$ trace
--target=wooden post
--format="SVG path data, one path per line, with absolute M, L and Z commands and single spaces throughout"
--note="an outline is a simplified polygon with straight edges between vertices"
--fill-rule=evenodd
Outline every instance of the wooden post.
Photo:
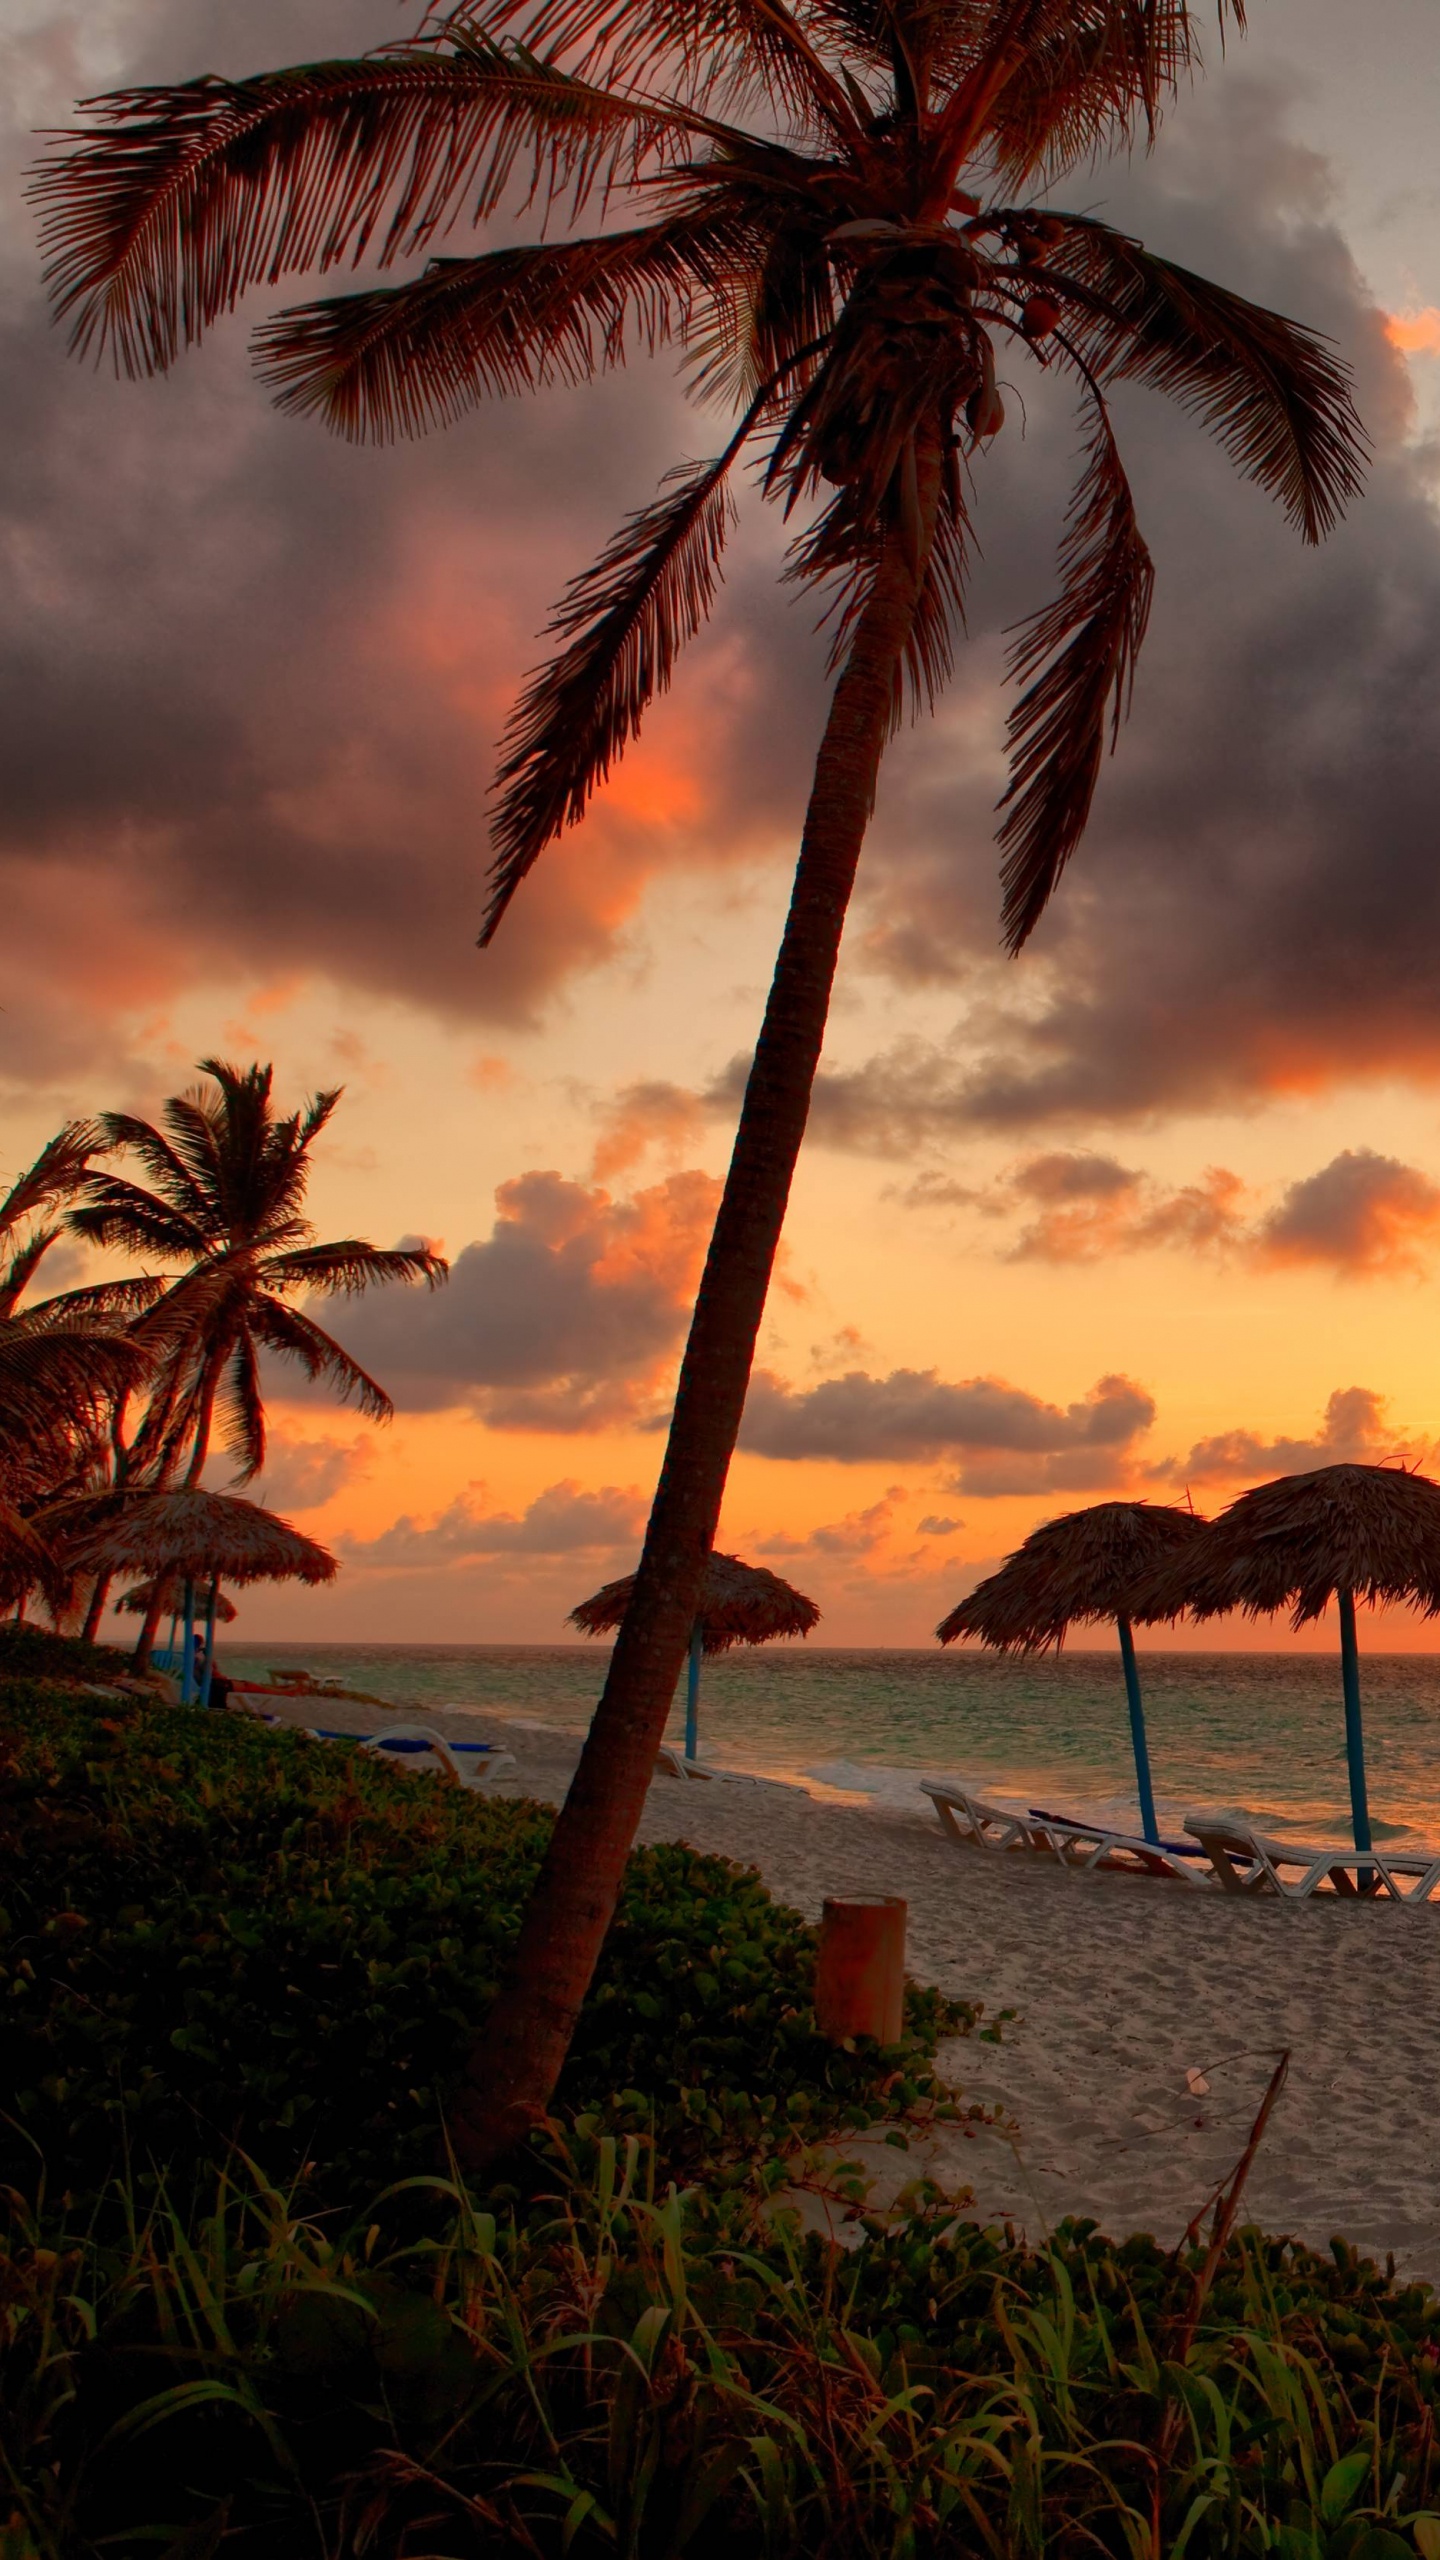
M 1127 1616 L 1122 1613 L 1116 1619 L 1125 1680 L 1143 1835 L 1147 1841 L 1158 1844 L 1159 1836 L 1154 1800 L 1142 1695 L 1131 1625 Z
M 831 2043 L 841 2044 L 859 2036 L 872 2037 L 884 2047 L 898 2043 L 903 2029 L 907 1904 L 904 1898 L 878 1895 L 824 1900 L 816 1971 L 815 2004 L 818 2029 Z
M 194 1691 L 194 1583 L 187 1575 L 184 1587 L 181 1677 L 181 1704 L 192 1703 Z

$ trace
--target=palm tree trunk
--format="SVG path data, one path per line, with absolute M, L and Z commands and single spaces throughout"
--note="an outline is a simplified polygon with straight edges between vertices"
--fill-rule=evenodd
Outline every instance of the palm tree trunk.
M 138 1673 L 148 1670 L 155 1639 L 165 1604 L 163 1599 L 164 1577 L 157 1573 L 155 1594 L 146 1610 L 132 1656 L 132 1670 Z
M 483 2169 L 521 2138 L 550 2102 L 609 1925 L 699 1601 L 747 1391 L 756 1343 L 821 1051 L 840 943 L 936 516 L 942 455 L 938 424 L 917 455 L 921 520 L 891 530 L 834 694 L 817 760 L 790 908 L 684 1357 L 666 1453 L 633 1592 L 589 1734 L 524 1919 L 512 1969 L 471 2055 L 450 2127 L 462 2165 Z
M 82 1630 L 82 1640 L 88 1643 L 96 1641 L 106 1601 L 113 1577 L 108 1570 L 97 1574 Z

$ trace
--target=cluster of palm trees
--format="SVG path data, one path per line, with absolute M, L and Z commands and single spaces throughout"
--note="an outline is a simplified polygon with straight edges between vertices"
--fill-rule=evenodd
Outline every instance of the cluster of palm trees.
M 272 1067 L 204 1060 L 205 1083 L 166 1101 L 156 1124 L 123 1112 L 67 1123 L 13 1185 L 0 1211 L 0 1597 L 20 1610 L 37 1590 L 57 1618 L 84 1610 L 84 1632 L 94 1635 L 106 1601 L 108 1576 L 96 1576 L 81 1590 L 66 1552 L 94 1497 L 198 1484 L 208 1459 L 222 1450 L 242 1483 L 258 1475 L 267 1453 L 262 1358 L 285 1362 L 377 1420 L 391 1416 L 389 1395 L 316 1320 L 309 1302 L 395 1282 L 438 1284 L 448 1266 L 429 1249 L 384 1250 L 354 1236 L 321 1243 L 303 1212 L 312 1151 L 341 1097 L 337 1088 L 282 1116 L 274 1104 Z M 45 1297 L 33 1294 L 47 1254 L 66 1235 L 141 1267 Z M 139 1646 L 146 1653 L 165 1598 L 158 1583 Z

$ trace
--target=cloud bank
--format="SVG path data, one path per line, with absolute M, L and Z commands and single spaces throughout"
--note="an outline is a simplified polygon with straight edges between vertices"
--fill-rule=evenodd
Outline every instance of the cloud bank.
M 399 1410 L 420 1411 L 467 1406 L 497 1429 L 587 1433 L 646 1417 L 685 1331 L 719 1189 L 703 1172 L 681 1172 L 621 1200 L 550 1171 L 533 1171 L 500 1186 L 492 1234 L 456 1256 L 446 1288 L 403 1306 L 398 1292 L 378 1293 L 328 1314 L 336 1334 L 359 1361 L 384 1380 Z

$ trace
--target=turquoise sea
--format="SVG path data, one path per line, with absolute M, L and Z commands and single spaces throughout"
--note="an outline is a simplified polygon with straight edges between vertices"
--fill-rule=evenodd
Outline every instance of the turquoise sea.
M 920 1774 L 959 1774 L 1049 1809 L 1135 1821 L 1133 1769 L 1118 1658 L 1094 1649 L 1029 1661 L 940 1652 L 824 1650 L 798 1645 L 736 1652 L 705 1666 L 700 1747 L 718 1760 L 782 1772 L 802 1771 L 888 1798 L 911 1797 Z M 1294 1835 L 1349 1836 L 1338 1661 L 1327 1655 L 1152 1653 L 1142 1660 L 1158 1808 L 1167 1827 L 1194 1805 L 1236 1807 Z M 598 1696 L 608 1655 L 604 1647 L 356 1646 L 222 1646 L 226 1669 L 261 1680 L 272 1667 L 304 1668 L 413 1710 L 445 1705 L 582 1729 Z M 1367 1760 L 1376 1841 L 1440 1844 L 1440 1655 L 1375 1654 L 1363 1659 Z

